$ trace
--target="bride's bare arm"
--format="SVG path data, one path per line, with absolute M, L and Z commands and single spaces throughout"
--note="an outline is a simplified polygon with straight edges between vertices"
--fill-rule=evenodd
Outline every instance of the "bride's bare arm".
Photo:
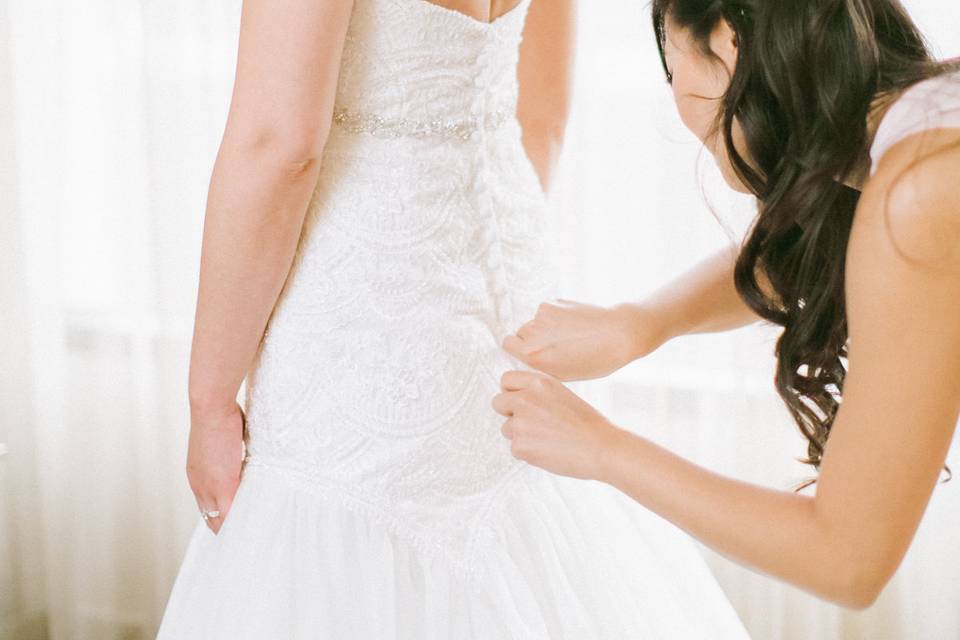
M 222 142 L 213 168 L 204 223 L 199 284 L 189 381 L 190 399 L 196 404 L 221 406 L 232 402 L 246 373 L 290 267 L 310 196 L 316 183 L 320 157 L 330 125 L 342 46 L 352 4 L 351 0 L 243 0 L 235 84 Z
M 523 144 L 539 178 L 544 192 L 549 190 L 554 169 L 561 150 L 570 107 L 574 56 L 575 20 L 575 0 L 533 0 L 530 5 L 522 40 L 518 70 L 519 88 L 518 117 L 523 129 Z

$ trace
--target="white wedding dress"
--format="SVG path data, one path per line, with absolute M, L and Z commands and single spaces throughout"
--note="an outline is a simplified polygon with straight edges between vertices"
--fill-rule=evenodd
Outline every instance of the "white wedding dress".
M 491 404 L 504 370 L 527 367 L 501 349 L 501 340 L 533 315 L 539 302 L 558 295 L 545 234 L 545 199 L 522 146 L 516 111 L 518 49 L 529 0 L 489 24 L 421 0 L 356 0 L 344 49 L 333 123 L 295 259 L 246 383 L 247 457 L 234 503 L 217 536 L 199 518 L 164 613 L 158 640 L 331 639 L 502 640 L 744 639 L 749 635 L 688 535 L 606 485 L 558 477 L 514 459 Z

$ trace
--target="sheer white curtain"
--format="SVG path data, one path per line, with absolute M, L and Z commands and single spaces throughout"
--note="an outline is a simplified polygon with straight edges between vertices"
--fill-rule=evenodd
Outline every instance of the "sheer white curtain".
M 3 174 L 2 304 L 2 433 L 10 452 L 0 460 L 0 533 L 3 578 L 0 582 L 0 637 L 73 639 L 152 638 L 195 514 L 183 471 L 188 422 L 186 374 L 205 194 L 228 104 L 239 23 L 239 1 L 223 2 L 101 0 L 83 3 L 48 0 L 12 0 L 3 4 L 4 55 L 2 92 L 4 149 L 16 159 Z
M 240 0 L 159 2 L 10 0 L 0 3 L 0 169 L 0 438 L 9 451 L 0 457 L 0 639 L 152 638 L 196 514 L 183 471 L 187 432 L 186 377 L 202 222 L 208 180 L 226 116 L 235 59 Z M 602 7 L 583 6 L 577 100 L 554 206 L 557 247 L 566 262 L 566 297 L 604 303 L 641 296 L 728 238 L 704 204 L 701 183 L 715 212 L 735 235 L 749 221 L 749 203 L 724 192 L 707 157 L 677 122 L 660 72 L 643 2 L 607 0 Z M 573 385 L 610 416 L 714 470 L 783 489 L 805 476 L 803 443 L 771 388 L 773 332 L 754 328 L 728 335 L 687 338 L 605 380 Z M 939 485 L 904 565 L 876 605 L 866 612 L 845 611 L 735 565 L 704 547 L 704 554 L 756 638 L 960 638 L 960 556 L 953 538 L 960 525 L 960 484 Z M 944 56 L 960 54 L 960 18 L 950 14 L 951 0 L 907 2 Z M 960 471 L 956 446 L 949 463 Z

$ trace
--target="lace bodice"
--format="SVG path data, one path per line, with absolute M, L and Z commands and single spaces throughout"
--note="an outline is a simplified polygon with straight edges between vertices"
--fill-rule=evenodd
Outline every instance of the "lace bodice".
M 503 419 L 490 407 L 503 370 L 527 367 L 501 350 L 501 339 L 533 315 L 540 301 L 555 296 L 555 270 L 546 240 L 546 205 L 537 177 L 524 151 L 516 117 L 518 48 L 529 0 L 489 24 L 421 0 L 356 0 L 343 53 L 333 124 L 292 267 L 247 380 L 248 467 L 267 466 L 295 476 L 301 483 L 376 517 L 421 546 L 441 554 L 458 566 L 471 566 L 471 549 L 483 535 L 482 523 L 497 492 L 509 489 L 511 475 L 529 467 L 515 460 L 499 430 Z
M 343 51 L 337 96 L 337 108 L 365 112 L 393 119 L 406 119 L 419 122 L 476 120 L 498 111 L 513 113 L 516 102 L 516 67 L 519 41 L 529 0 L 523 0 L 518 6 L 489 24 L 424 0 L 357 0 Z

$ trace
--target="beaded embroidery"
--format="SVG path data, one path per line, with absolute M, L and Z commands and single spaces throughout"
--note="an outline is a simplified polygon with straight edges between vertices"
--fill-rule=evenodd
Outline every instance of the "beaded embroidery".
M 334 109 L 333 122 L 352 133 L 367 133 L 379 137 L 388 138 L 411 137 L 415 138 L 436 137 L 451 139 L 469 140 L 481 127 L 489 131 L 497 129 L 507 120 L 508 112 L 499 109 L 479 118 L 451 121 L 438 119 L 428 120 L 414 120 L 403 118 L 388 118 L 375 114 L 363 112 L 354 112 L 342 107 L 338 107 Z

